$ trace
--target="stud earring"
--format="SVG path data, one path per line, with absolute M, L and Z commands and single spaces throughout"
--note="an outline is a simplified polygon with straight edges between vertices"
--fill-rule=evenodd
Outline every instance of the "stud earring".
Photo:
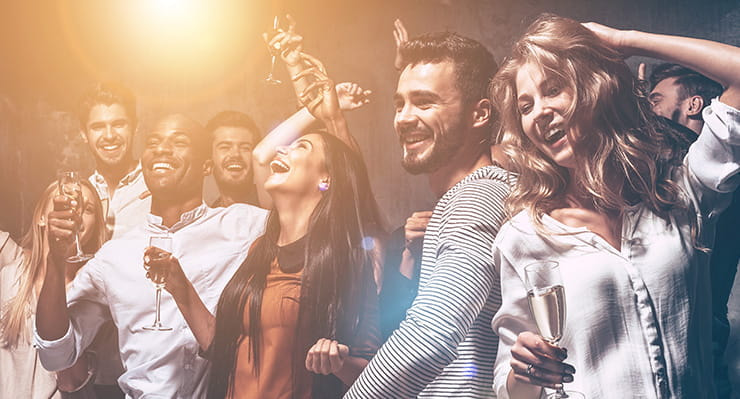
M 324 192 L 328 190 L 329 188 L 329 182 L 325 180 L 323 180 L 319 182 L 318 187 L 319 191 Z

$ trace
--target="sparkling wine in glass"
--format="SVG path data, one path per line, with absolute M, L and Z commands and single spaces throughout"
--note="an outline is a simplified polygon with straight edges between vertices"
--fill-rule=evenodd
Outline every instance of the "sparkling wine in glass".
M 271 65 L 270 70 L 265 82 L 270 85 L 278 85 L 283 82 L 273 77 L 274 73 L 277 55 L 279 54 L 280 50 L 280 43 L 278 42 L 271 46 L 267 46 L 271 55 Z M 273 33 L 278 31 L 279 26 L 279 17 L 275 15 L 273 23 Z
M 525 267 L 526 284 L 530 309 L 540 334 L 544 340 L 553 345 L 558 346 L 563 333 L 566 317 L 565 293 L 558 262 L 552 261 L 539 261 Z M 574 398 L 583 399 L 584 397 L 581 393 L 573 391 L 566 391 L 562 387 L 546 397 L 549 399 Z
M 75 214 L 81 219 L 82 210 L 84 209 L 84 199 L 82 195 L 80 179 L 78 173 L 74 171 L 64 171 L 59 173 L 57 181 L 59 194 L 77 202 L 72 209 Z M 71 263 L 80 263 L 85 262 L 93 257 L 93 255 L 83 253 L 80 243 L 79 236 L 79 226 L 75 232 L 75 243 L 76 253 L 65 260 Z
M 153 331 L 167 331 L 172 330 L 172 328 L 163 326 L 160 319 L 160 310 L 162 290 L 164 288 L 166 276 L 151 269 L 148 264 L 145 263 L 145 268 L 149 273 L 149 277 L 155 285 L 156 293 L 155 316 L 155 322 L 150 326 L 145 326 L 143 329 Z M 149 246 L 155 248 L 155 252 L 149 256 L 152 260 L 163 259 L 169 257 L 172 251 L 172 238 L 169 236 L 151 236 L 149 240 Z

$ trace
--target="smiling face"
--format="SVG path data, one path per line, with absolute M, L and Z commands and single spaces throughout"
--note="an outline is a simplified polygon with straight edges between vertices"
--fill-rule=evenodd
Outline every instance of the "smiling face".
M 135 126 L 133 126 L 124 107 L 120 104 L 115 103 L 110 105 L 98 104 L 90 109 L 87 123 L 82 130 L 83 141 L 87 143 L 99 167 L 116 167 L 127 166 L 133 158 L 132 153 L 132 145 Z
M 321 181 L 328 181 L 329 177 L 325 166 L 325 146 L 323 138 L 318 134 L 308 134 L 296 140 L 288 147 L 278 147 L 276 155 L 270 165 L 271 173 L 265 183 L 265 188 L 272 196 L 288 194 L 300 196 L 316 197 L 321 195 L 318 186 Z
M 214 177 L 219 187 L 241 187 L 252 184 L 252 151 L 255 145 L 255 134 L 244 127 L 223 126 L 216 129 L 213 133 L 214 140 L 211 155 L 211 160 L 209 163 L 212 168 Z
M 204 171 L 203 165 L 205 161 L 204 136 L 202 129 L 197 123 L 186 117 L 179 115 L 172 115 L 161 120 L 146 137 L 145 147 L 142 157 L 142 164 L 144 179 L 154 199 L 191 199 L 195 196 L 201 196 Z
M 434 172 L 452 158 L 464 142 L 467 126 L 465 126 L 465 110 L 462 94 L 456 86 L 455 66 L 450 60 L 437 63 L 423 63 L 405 67 L 399 78 L 398 87 L 394 97 L 395 111 L 394 126 L 403 150 L 402 164 L 407 171 L 413 174 L 428 173 Z
M 562 82 L 553 77 L 545 76 L 541 68 L 537 65 L 530 62 L 519 68 L 516 77 L 517 105 L 521 120 L 522 129 L 531 142 L 552 161 L 565 168 L 575 168 L 575 159 L 571 141 L 577 136 L 578 130 L 575 125 L 569 121 L 568 112 L 574 101 L 573 91 Z

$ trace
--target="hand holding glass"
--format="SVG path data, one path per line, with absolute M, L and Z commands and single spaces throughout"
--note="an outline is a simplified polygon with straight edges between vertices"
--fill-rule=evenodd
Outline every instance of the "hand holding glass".
M 82 194 L 81 185 L 78 173 L 74 171 L 64 171 L 58 174 L 58 188 L 59 194 L 64 196 L 73 201 L 73 212 L 81 219 L 82 210 L 84 209 L 84 199 Z M 81 263 L 91 259 L 94 255 L 82 253 L 79 237 L 79 226 L 75 232 L 75 241 L 76 253 L 65 260 L 71 263 Z
M 282 83 L 281 81 L 273 77 L 276 61 L 277 56 L 281 50 L 279 41 L 273 45 L 268 47 L 271 55 L 271 65 L 269 73 L 265 81 L 267 84 L 274 85 L 278 85 Z M 277 33 L 279 26 L 279 17 L 275 15 L 273 23 L 273 33 Z
M 566 316 L 565 293 L 558 263 L 554 261 L 544 261 L 533 263 L 525 267 L 525 282 L 528 293 L 529 306 L 540 334 L 544 340 L 553 345 L 557 346 L 562 337 Z M 548 399 L 573 398 L 585 398 L 581 393 L 570 391 L 565 391 L 561 388 L 547 396 Z
M 154 248 L 153 254 L 149 253 L 149 262 L 145 262 L 145 268 L 148 272 L 148 276 L 154 284 L 156 289 L 155 322 L 150 326 L 145 326 L 143 329 L 153 331 L 168 331 L 173 328 L 163 326 L 160 320 L 160 310 L 162 290 L 165 284 L 166 275 L 158 271 L 151 268 L 148 263 L 154 260 L 159 260 L 167 258 L 171 255 L 172 249 L 172 238 L 168 236 L 151 236 L 149 242 L 149 246 Z

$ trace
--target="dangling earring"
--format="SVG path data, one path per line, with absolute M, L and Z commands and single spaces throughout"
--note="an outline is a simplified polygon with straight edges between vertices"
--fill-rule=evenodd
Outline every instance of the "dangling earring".
M 318 185 L 318 190 L 322 192 L 324 192 L 328 190 L 330 185 L 329 186 L 329 182 L 327 179 L 323 179 L 325 180 L 320 181 Z

